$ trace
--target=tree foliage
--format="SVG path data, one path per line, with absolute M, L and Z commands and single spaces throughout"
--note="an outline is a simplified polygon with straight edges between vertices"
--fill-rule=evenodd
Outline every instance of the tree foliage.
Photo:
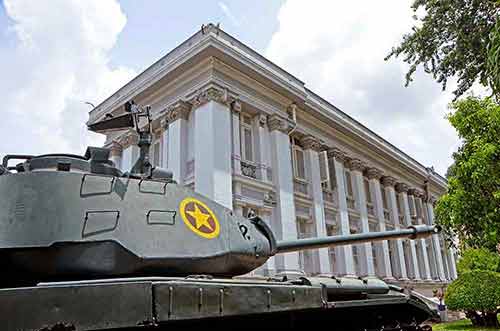
M 499 100 L 500 98 L 500 20 L 498 20 L 494 28 L 490 33 L 490 39 L 487 52 L 487 74 L 489 82 L 489 85 Z
M 451 104 L 454 111 L 447 117 L 462 140 L 462 144 L 453 155 L 454 163 L 449 169 L 447 174 L 448 186 L 447 193 L 441 197 L 436 206 L 436 220 L 443 228 L 446 235 L 453 237 L 458 236 L 460 244 L 464 247 L 471 247 L 476 248 L 485 247 L 492 251 L 496 251 L 496 246 L 500 241 L 500 105 L 489 98 L 481 99 L 474 97 L 469 97 Z
M 495 253 L 491 252 L 485 248 L 480 248 L 478 249 L 466 249 L 461 255 L 459 260 L 457 264 L 457 268 L 459 275 L 475 270 L 483 270 L 496 272 L 500 272 L 500 255 Z
M 500 274 L 496 272 L 481 270 L 473 270 L 462 274 L 451 284 L 448 287 L 445 296 L 445 301 L 448 307 L 452 310 L 461 310 L 467 312 L 467 316 L 471 318 L 473 324 L 478 325 L 494 326 L 498 327 L 497 315 L 500 304 Z
M 476 80 L 486 87 L 491 82 L 488 75 L 487 59 L 489 54 L 497 54 L 498 45 L 488 48 L 490 41 L 490 34 L 493 30 L 500 11 L 500 2 L 489 0 L 414 0 L 412 8 L 415 13 L 416 24 L 412 29 L 411 33 L 405 34 L 400 45 L 392 49 L 386 59 L 402 56 L 404 61 L 411 65 L 406 75 L 406 86 L 412 81 L 412 77 L 418 67 L 422 66 L 426 73 L 430 73 L 445 89 L 449 78 L 454 77 L 458 78 L 458 86 L 454 93 L 457 98 L 470 88 Z M 417 12 L 423 10 L 425 14 L 421 17 L 417 17 Z

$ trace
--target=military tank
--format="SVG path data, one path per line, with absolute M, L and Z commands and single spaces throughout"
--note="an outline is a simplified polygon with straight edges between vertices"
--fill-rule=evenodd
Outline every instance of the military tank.
M 67 154 L 31 155 L 6 155 L 0 168 L 0 320 L 3 330 L 160 330 L 190 329 L 196 327 L 224 329 L 253 329 L 260 327 L 286 329 L 302 329 L 314 323 L 327 323 L 340 330 L 423 330 L 422 322 L 436 316 L 435 311 L 415 294 L 371 277 L 308 276 L 299 274 L 285 274 L 275 277 L 237 278 L 259 268 L 273 255 L 309 249 L 403 238 L 417 239 L 437 233 L 439 229 L 429 226 L 414 226 L 400 230 L 282 241 L 277 240 L 269 226 L 257 216 L 245 218 L 188 188 L 176 184 L 169 171 L 151 165 L 149 158 L 151 139 L 151 117 L 148 109 L 130 102 L 125 105 L 123 115 L 108 118 L 88 128 L 97 132 L 135 127 L 139 137 L 140 156 L 130 171 L 123 173 L 109 159 L 110 150 L 90 146 L 84 156 Z

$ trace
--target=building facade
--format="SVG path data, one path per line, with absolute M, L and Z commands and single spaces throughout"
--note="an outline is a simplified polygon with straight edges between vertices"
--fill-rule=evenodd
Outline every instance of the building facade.
M 151 66 L 90 112 L 89 124 L 101 120 L 108 114 L 121 114 L 124 103 L 132 99 L 139 104 L 152 106 L 154 138 L 150 156 L 154 164 L 172 170 L 176 182 L 187 186 L 244 216 L 253 211 L 269 224 L 279 239 L 318 237 L 396 229 L 414 224 L 434 224 L 433 202 L 446 190 L 446 180 L 429 168 L 425 167 L 305 87 L 304 83 L 210 23 Z M 386 241 L 284 254 L 275 257 L 255 273 L 271 275 L 286 271 L 302 271 L 308 274 L 359 276 L 378 276 L 391 282 L 442 285 L 456 278 L 455 252 L 446 246 L 439 234 L 427 239 Z M 123 170 L 129 170 L 138 155 L 137 137 L 134 132 L 107 132 L 105 145 L 111 149 L 113 161 Z

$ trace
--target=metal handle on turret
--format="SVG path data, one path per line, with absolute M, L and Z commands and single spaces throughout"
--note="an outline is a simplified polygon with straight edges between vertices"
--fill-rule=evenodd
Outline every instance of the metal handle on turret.
M 336 246 L 356 244 L 393 239 L 397 239 L 406 238 L 411 239 L 424 238 L 440 232 L 440 228 L 436 226 L 418 225 L 413 225 L 405 229 L 395 230 L 380 232 L 371 232 L 346 235 L 322 237 L 323 238 L 310 238 L 294 240 L 277 241 L 277 253 L 284 253 L 298 251 L 306 249 L 313 249 Z

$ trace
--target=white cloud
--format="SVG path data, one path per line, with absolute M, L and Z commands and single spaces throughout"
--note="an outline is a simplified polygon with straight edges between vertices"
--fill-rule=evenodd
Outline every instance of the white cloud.
M 231 23 L 237 27 L 241 26 L 239 21 L 232 12 L 227 5 L 223 2 L 220 2 L 219 0 L 218 5 L 221 10 L 222 10 L 225 15 L 231 22 Z
M 0 55 L 0 70 L 3 74 L 3 83 L 0 82 L 0 99 L 3 103 L 2 119 L 0 126 L 4 140 L 0 140 L 0 154 L 9 153 L 31 153 L 64 152 L 82 153 L 87 145 L 102 145 L 103 137 L 88 132 L 85 126 L 90 108 L 85 101 L 97 104 L 131 78 L 134 73 L 125 67 L 112 68 L 109 63 L 109 53 L 126 23 L 126 18 L 117 2 L 113 0 L 55 0 L 49 4 L 42 1 L 16 0 L 5 0 L 4 5 L 8 16 L 12 22 L 7 33 L 13 34 L 17 41 L 16 47 Z
M 403 34 L 409 31 L 413 23 L 409 0 L 366 1 L 362 0 L 340 1 L 306 1 L 288 0 L 281 8 L 278 15 L 279 29 L 273 36 L 267 50 L 267 57 L 305 81 L 307 86 L 352 116 L 425 165 L 434 165 L 437 171 L 444 174 L 451 161 L 451 153 L 456 147 L 458 139 L 454 131 L 444 118 L 448 111 L 447 103 L 453 99 L 450 92 L 443 93 L 439 85 L 419 71 L 410 87 L 404 89 L 404 75 L 408 67 L 399 60 L 383 61 L 389 50 L 399 42 Z

